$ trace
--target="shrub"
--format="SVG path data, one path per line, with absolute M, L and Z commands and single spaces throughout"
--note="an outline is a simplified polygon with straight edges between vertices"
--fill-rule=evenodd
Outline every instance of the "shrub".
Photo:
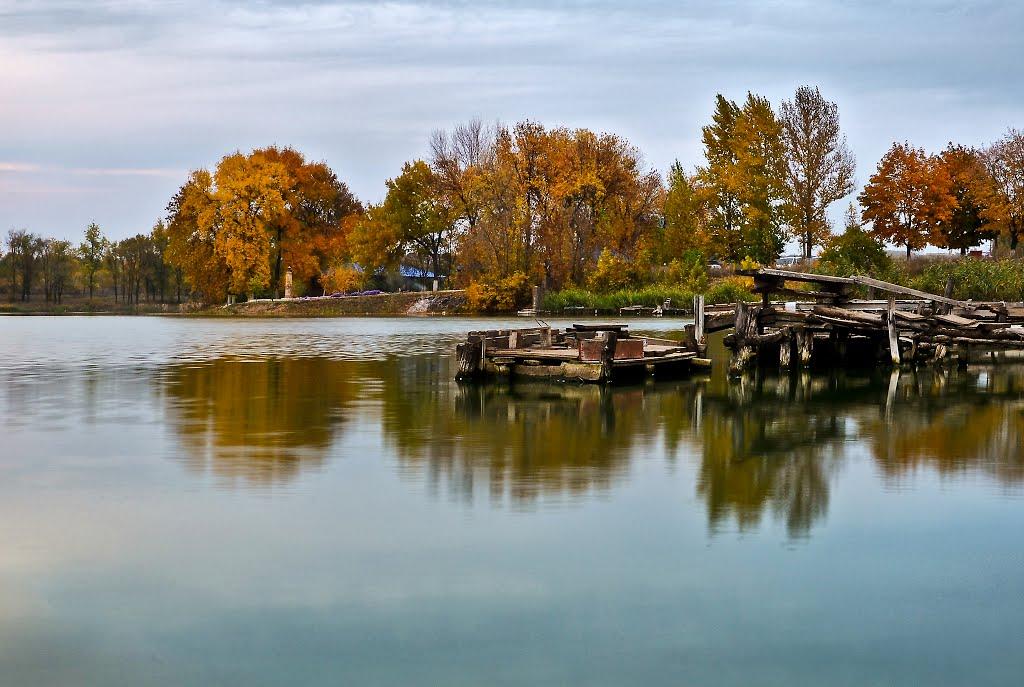
M 634 263 L 630 262 L 606 249 L 600 255 L 596 266 L 588 278 L 587 285 L 592 290 L 603 293 L 621 290 L 634 286 L 642 280 Z
M 843 233 L 832 237 L 828 242 L 814 270 L 819 273 L 837 276 L 849 276 L 857 274 L 868 275 L 883 279 L 893 277 L 893 262 L 886 252 L 882 244 L 856 224 L 848 224 Z
M 696 293 L 706 291 L 708 284 L 708 270 L 706 260 L 703 254 L 698 251 L 688 251 L 680 257 L 674 259 L 669 263 L 666 273 L 666 283 L 683 285 Z
M 525 273 L 518 272 L 504 278 L 492 278 L 470 283 L 465 290 L 468 308 L 475 311 L 492 313 L 511 312 L 526 304 L 530 297 L 529 278 Z
M 720 279 L 712 283 L 705 294 L 705 304 L 719 304 L 743 301 L 757 300 L 757 296 L 752 292 L 753 282 L 750 278 L 734 276 Z
M 366 278 L 364 274 L 350 266 L 337 266 L 330 269 L 322 275 L 320 280 L 327 294 L 340 292 L 343 293 L 360 290 L 365 282 Z

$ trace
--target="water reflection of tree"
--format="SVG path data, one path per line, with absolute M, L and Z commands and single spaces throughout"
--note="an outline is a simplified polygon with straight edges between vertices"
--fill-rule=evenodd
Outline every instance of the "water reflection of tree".
M 1006 485 L 1024 483 L 1024 370 L 1015 366 L 989 369 L 951 370 L 929 369 L 910 374 L 905 373 L 894 379 L 887 411 L 867 417 L 863 428 L 876 461 L 887 478 L 894 479 L 927 466 L 944 475 L 953 475 L 975 470 L 991 476 Z
M 357 394 L 350 363 L 320 358 L 294 358 L 290 359 L 248 361 L 225 359 L 174 367 L 163 372 L 163 381 L 170 420 L 184 448 L 186 465 L 197 471 L 208 471 L 220 478 L 261 485 L 280 484 L 293 478 L 303 469 L 320 465 L 345 416 L 345 409 Z

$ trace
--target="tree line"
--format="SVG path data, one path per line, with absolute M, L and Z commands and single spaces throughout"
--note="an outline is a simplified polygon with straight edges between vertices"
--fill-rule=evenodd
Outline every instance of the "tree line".
M 829 218 L 829 207 L 856 192 L 856 161 L 840 128 L 839 109 L 814 87 L 803 86 L 777 106 L 752 92 L 741 103 L 717 95 L 711 120 L 701 131 L 705 162 L 690 170 L 676 161 L 664 176 L 647 165 L 640 150 L 618 135 L 563 127 L 548 128 L 534 120 L 488 126 L 476 120 L 433 134 L 426 157 L 407 161 L 387 185 L 383 201 L 364 205 L 325 162 L 311 162 L 293 148 L 269 147 L 226 155 L 212 170 L 198 169 L 190 173 L 151 232 L 118 242 L 107 241 L 93 224 L 80 246 L 15 230 L 9 234 L 4 258 L 10 298 L 29 299 L 33 286 L 57 301 L 70 281 L 92 295 L 98 276 L 125 302 L 190 298 L 219 303 L 229 294 L 280 296 L 286 269 L 292 269 L 298 293 L 320 294 L 378 285 L 404 265 L 454 285 L 542 283 L 553 289 L 591 285 L 594 275 L 621 274 L 638 283 L 673 277 L 709 260 L 771 264 L 792 239 L 808 258 L 838 241 Z M 1015 253 L 1024 224 L 1024 134 L 1013 129 L 984 149 L 953 144 L 933 155 L 907 142 L 894 143 L 857 196 L 858 209 L 847 214 L 846 229 L 860 231 L 878 248 L 883 242 L 913 251 L 929 244 L 962 252 L 993 239 L 999 249 Z
M 167 258 L 168 236 L 165 224 L 160 220 L 148 234 L 139 234 L 116 242 L 106 238 L 97 224 L 92 223 L 85 229 L 83 241 L 77 246 L 66 240 L 43 237 L 25 230 L 9 230 L 5 243 L 6 251 L 0 263 L 7 278 L 7 294 L 10 301 L 30 302 L 34 293 L 43 297 L 45 303 L 60 305 L 69 289 L 92 300 L 99 290 L 111 295 L 116 303 L 135 305 L 144 301 L 154 303 L 180 303 L 190 295 L 182 270 L 170 264 Z

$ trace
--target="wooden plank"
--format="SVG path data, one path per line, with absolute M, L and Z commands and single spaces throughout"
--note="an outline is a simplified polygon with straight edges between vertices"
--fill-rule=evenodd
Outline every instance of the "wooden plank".
M 936 314 L 934 319 L 945 324 L 965 328 L 975 328 L 980 324 L 975 320 L 969 319 L 950 314 Z
M 712 333 L 733 327 L 735 323 L 735 312 L 730 312 L 726 313 L 706 313 L 705 318 L 705 326 L 704 330 L 705 334 Z
M 928 318 L 919 314 L 897 309 L 893 312 L 898 319 L 911 322 L 920 322 L 927 321 Z
M 968 307 L 967 303 L 942 296 L 921 291 L 907 287 L 864 276 L 856 276 L 851 279 L 858 284 L 875 288 L 879 290 L 894 294 L 910 295 L 920 299 L 960 307 Z
M 773 277 L 788 281 L 798 281 L 825 284 L 855 284 L 854 280 L 850 278 L 825 275 L 812 274 L 767 268 L 762 268 L 757 270 L 739 270 L 735 273 L 745 276 L 755 277 L 761 275 L 768 277 Z

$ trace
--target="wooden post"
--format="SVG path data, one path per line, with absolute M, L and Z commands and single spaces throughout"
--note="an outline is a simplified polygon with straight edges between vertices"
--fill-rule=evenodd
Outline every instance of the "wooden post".
M 944 291 L 944 297 L 951 300 L 954 287 L 954 279 L 951 275 L 947 280 Z M 951 311 L 951 307 L 947 304 L 943 305 L 940 305 L 935 309 L 942 314 L 947 314 Z
M 794 344 L 791 330 L 787 328 L 783 330 L 785 335 L 780 344 L 779 358 L 780 366 L 783 370 L 787 370 L 791 367 L 793 347 Z
M 532 286 L 532 307 L 535 313 L 539 313 L 541 309 L 543 298 L 542 288 L 540 285 Z
M 612 381 L 612 376 L 614 355 L 617 342 L 617 333 L 613 331 L 602 332 L 604 343 L 601 356 L 602 372 L 601 376 L 603 381 L 608 382 Z
M 755 348 L 758 329 L 757 307 L 750 308 L 742 301 L 736 304 L 735 337 L 729 368 L 730 374 L 736 375 L 753 365 L 758 350 Z
M 287 269 L 285 276 L 284 297 L 286 299 L 291 299 L 293 296 L 293 275 L 292 268 L 289 266 Z
M 705 299 L 704 295 L 696 295 L 693 297 L 694 309 L 694 336 L 697 352 L 700 357 L 706 357 L 707 347 L 707 342 L 705 334 Z
M 895 365 L 899 365 L 901 361 L 900 355 L 898 333 L 896 328 L 895 307 L 895 297 L 889 296 L 886 315 L 891 362 Z
M 458 364 L 458 370 L 456 378 L 460 380 L 474 378 L 479 374 L 481 367 L 481 356 L 483 349 L 482 345 L 478 345 L 475 341 L 470 340 L 456 346 L 456 353 Z

